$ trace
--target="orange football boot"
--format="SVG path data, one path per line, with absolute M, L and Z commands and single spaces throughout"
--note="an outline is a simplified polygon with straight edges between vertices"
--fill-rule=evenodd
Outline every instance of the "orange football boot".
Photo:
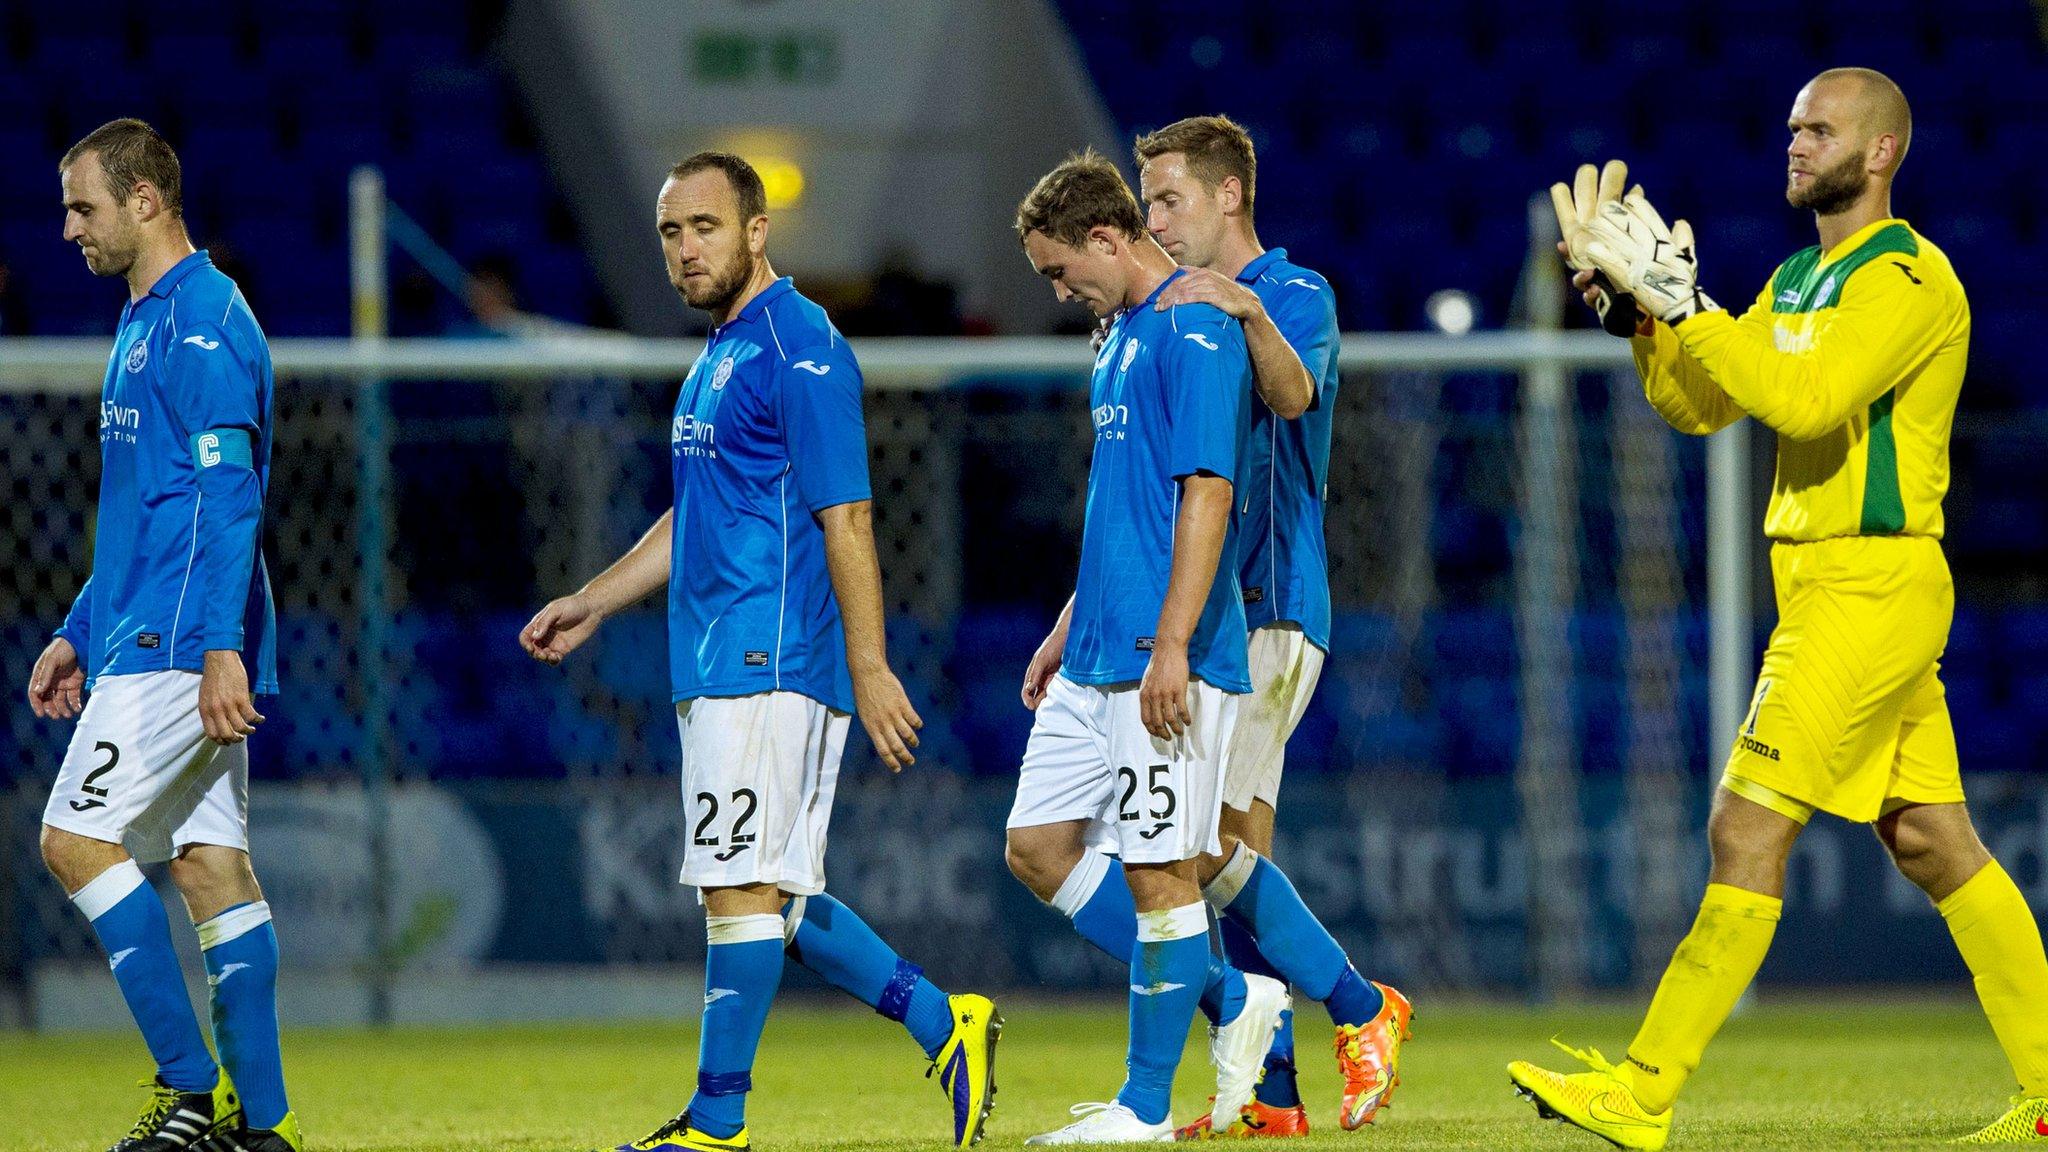
M 1190 1124 L 1176 1130 L 1175 1140 L 1195 1140 L 1241 1138 L 1267 1138 L 1305 1136 L 1309 1134 L 1309 1122 L 1305 1106 L 1281 1107 L 1265 1104 L 1255 1098 L 1242 1112 L 1239 1120 L 1220 1133 L 1214 1131 L 1212 1117 L 1208 1113 Z
M 1337 1026 L 1334 1047 L 1344 1085 L 1339 1118 L 1340 1126 L 1348 1132 L 1373 1122 L 1379 1110 L 1388 1105 L 1399 1082 L 1398 1065 L 1401 1046 L 1411 1038 L 1412 1007 L 1407 998 L 1394 988 L 1375 982 L 1385 998 L 1380 1012 L 1364 1026 Z

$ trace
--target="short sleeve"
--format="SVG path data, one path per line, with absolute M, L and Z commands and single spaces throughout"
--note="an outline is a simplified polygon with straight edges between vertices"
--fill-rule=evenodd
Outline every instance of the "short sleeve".
M 1328 285 L 1297 276 L 1287 279 L 1274 293 L 1268 305 L 1268 313 L 1283 337 L 1294 350 L 1317 386 L 1310 408 L 1320 407 L 1329 400 L 1325 394 L 1334 378 L 1332 370 L 1339 348 L 1338 322 L 1333 290 Z
M 785 442 L 802 503 L 814 513 L 838 505 L 871 498 L 862 398 L 862 379 L 856 362 L 845 342 L 835 339 L 832 344 L 794 351 L 779 367 L 778 385 Z
M 1240 324 L 1211 307 L 1184 305 L 1176 308 L 1175 324 L 1162 356 L 1170 428 L 1169 461 L 1171 475 L 1177 479 L 1204 472 L 1234 481 L 1251 384 L 1250 363 Z
M 168 354 L 166 378 L 170 404 L 188 438 L 211 431 L 240 430 L 253 439 L 260 436 L 261 400 L 258 372 L 228 332 L 217 324 L 180 325 Z

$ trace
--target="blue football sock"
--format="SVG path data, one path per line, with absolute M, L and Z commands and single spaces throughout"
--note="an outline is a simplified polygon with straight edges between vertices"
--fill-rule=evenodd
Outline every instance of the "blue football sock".
M 827 893 L 805 897 L 802 917 L 788 955 L 836 987 L 844 990 L 886 1017 L 903 1024 L 928 1057 L 935 1059 L 952 1034 L 952 1013 L 945 993 L 922 975 L 922 969 L 902 958 L 852 910 Z
M 1323 1000 L 1334 1024 L 1361 1024 L 1372 1021 L 1380 1012 L 1385 1000 L 1384 995 L 1378 987 L 1363 979 L 1358 972 L 1347 964 L 1331 994 Z
M 89 920 L 109 958 L 113 973 L 165 1084 L 181 1092 L 204 1092 L 214 1088 L 219 1070 L 200 1031 L 169 932 L 164 905 L 135 862 L 127 859 L 102 873 L 71 897 Z
M 1220 914 L 1244 928 L 1256 943 L 1257 949 L 1284 979 L 1315 1000 L 1323 1002 L 1334 1024 L 1363 1025 L 1377 1015 L 1383 998 L 1378 989 L 1358 976 L 1339 945 L 1309 909 L 1282 870 L 1241 843 L 1227 864 L 1204 892 Z
M 698 1086 L 688 1108 L 692 1125 L 709 1136 L 729 1139 L 745 1126 L 745 1096 L 751 1088 L 751 1069 L 765 1023 L 781 979 L 783 967 L 784 921 L 778 914 L 707 918 L 706 995 L 700 1038 Z
M 1264 1075 L 1255 1090 L 1255 1098 L 1266 1105 L 1277 1108 L 1292 1108 L 1301 1106 L 1302 1102 L 1298 1086 L 1294 1054 L 1293 1013 L 1291 1008 L 1282 1012 L 1274 1041 L 1264 1061 Z
M 1282 1012 L 1280 1025 L 1265 1062 L 1265 1073 L 1256 1090 L 1256 1099 L 1274 1107 L 1295 1107 L 1300 1105 L 1293 1055 L 1292 1013 L 1291 1009 Z M 1217 921 L 1224 953 L 1233 966 L 1243 971 L 1285 981 L 1283 977 L 1268 963 L 1255 941 L 1242 925 L 1225 916 Z
M 247 1128 L 273 1130 L 289 1111 L 281 1063 L 279 1023 L 276 1008 L 278 947 L 267 901 L 236 905 L 197 927 L 209 980 L 215 1045 L 243 1103 Z
M 1197 1006 L 1204 969 L 1210 953 L 1205 906 L 1196 904 L 1144 915 L 1131 962 L 1127 1080 L 1116 1097 L 1142 1121 L 1155 1125 L 1168 1118 L 1173 1080 Z
M 1108 956 L 1127 964 L 1137 943 L 1137 912 L 1123 869 L 1106 853 L 1086 851 L 1053 899 L 1052 906 L 1070 918 L 1081 936 Z M 1212 1024 L 1222 1025 L 1235 1021 L 1245 1002 L 1244 974 L 1213 955 L 1203 979 L 1200 1008 Z

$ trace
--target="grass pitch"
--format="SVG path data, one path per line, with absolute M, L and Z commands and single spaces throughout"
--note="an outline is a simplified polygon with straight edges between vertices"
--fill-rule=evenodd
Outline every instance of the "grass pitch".
M 643 1134 L 685 1104 L 694 1081 L 695 1022 L 665 1021 L 644 1024 L 289 1031 L 284 1052 L 294 1100 L 313 1149 L 411 1152 L 608 1147 Z M 1672 1151 L 1929 1147 L 1986 1123 L 2004 1109 L 2010 1073 L 1974 1003 L 1840 1002 L 1762 1005 L 1728 1025 L 1683 1099 Z M 1424 995 L 1396 1103 L 1372 1129 L 1346 1134 L 1335 1126 L 1336 1078 L 1319 1010 L 1306 1004 L 1297 1040 L 1314 1135 L 1291 1145 L 1302 1149 L 1606 1149 L 1604 1142 L 1537 1118 L 1510 1090 L 1503 1066 L 1514 1057 L 1569 1061 L 1545 1042 L 1553 1033 L 1619 1058 L 1640 1009 L 1533 1010 L 1466 1005 L 1434 1007 Z M 749 1120 L 757 1149 L 939 1149 L 948 1145 L 949 1117 L 920 1052 L 897 1027 L 865 1011 L 823 1000 L 781 1004 L 769 1024 L 756 1070 Z M 14 1152 L 103 1149 L 130 1125 L 144 1097 L 131 1083 L 150 1069 L 139 1039 L 123 1034 L 40 1037 L 0 1033 L 0 1146 Z M 1017 1148 L 1025 1136 L 1064 1124 L 1070 1103 L 1109 1098 L 1122 1079 L 1122 1001 L 1042 1003 L 1005 1002 L 1007 1024 L 998 1061 L 1000 1090 L 987 1148 Z M 1196 1035 L 1177 1083 L 1175 1119 L 1184 1123 L 1204 1110 L 1209 1069 Z

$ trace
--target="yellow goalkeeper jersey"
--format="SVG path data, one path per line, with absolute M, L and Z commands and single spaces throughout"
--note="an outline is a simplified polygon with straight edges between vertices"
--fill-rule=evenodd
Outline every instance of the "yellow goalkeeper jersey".
M 1749 414 L 1779 434 L 1776 476 L 1765 525 L 1766 535 L 1780 541 L 1811 541 L 1843 536 L 1904 534 L 1939 539 L 1943 531 L 1942 501 L 1949 484 L 1949 437 L 1967 358 L 1970 321 L 1968 301 L 1947 257 L 1901 219 L 1883 219 L 1860 230 L 1830 251 L 1810 247 L 1784 262 L 1740 319 L 1719 311 L 1698 314 L 1675 329 L 1661 322 L 1631 343 L 1651 405 L 1678 431 L 1704 436 Z

